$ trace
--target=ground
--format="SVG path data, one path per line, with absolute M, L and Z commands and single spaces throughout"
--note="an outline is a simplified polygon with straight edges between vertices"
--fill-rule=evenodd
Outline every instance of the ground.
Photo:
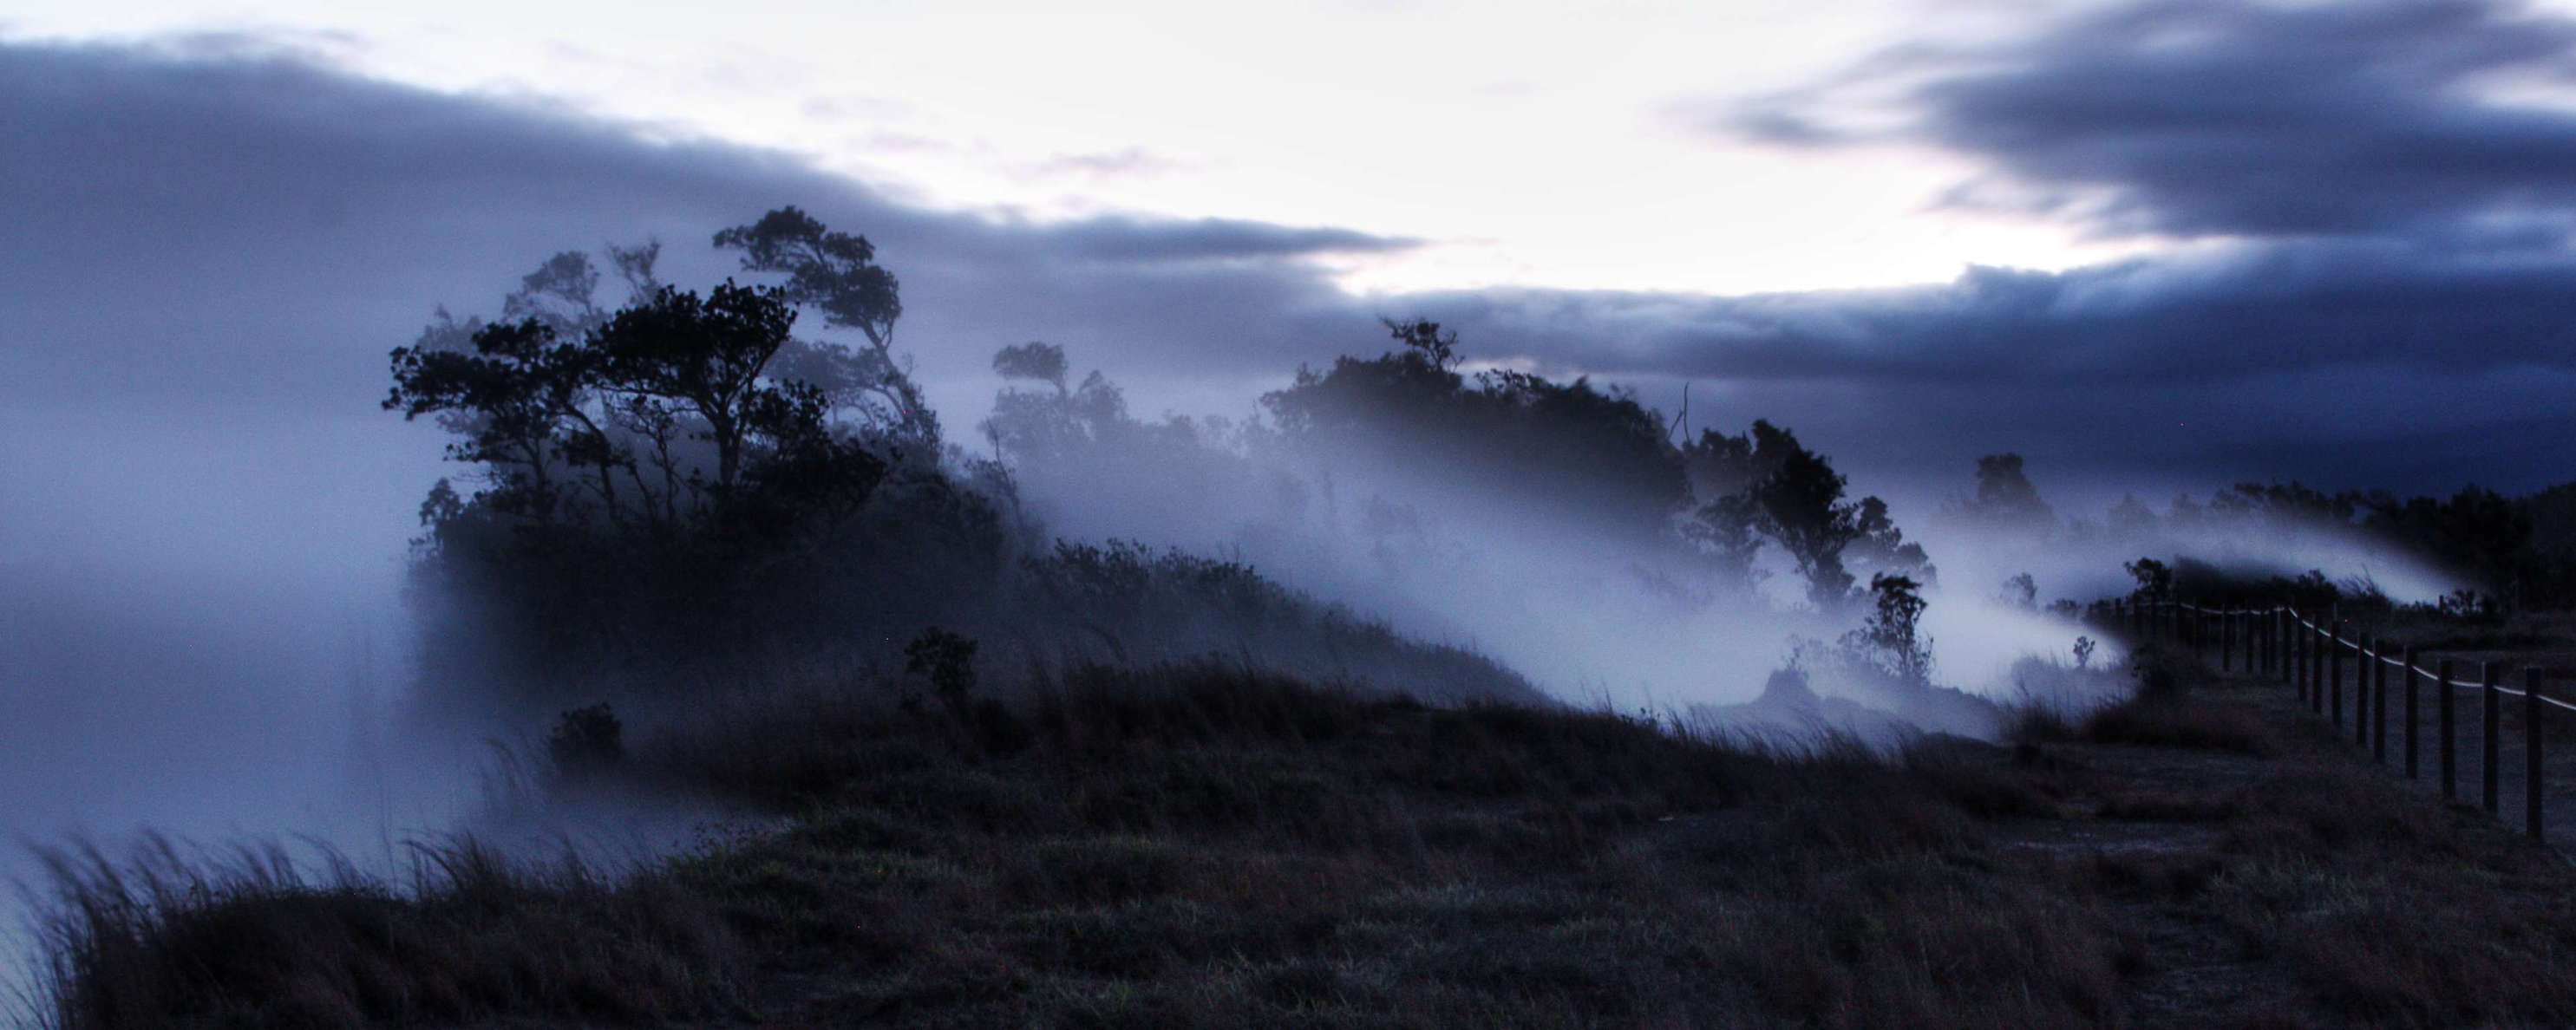
M 2275 683 L 2151 657 L 2144 696 L 2087 720 L 2028 719 L 2014 745 L 1931 738 L 1892 758 L 1829 742 L 1806 755 L 1672 736 L 1637 718 L 1492 706 L 1453 710 L 1337 694 L 1211 666 L 1077 677 L 1015 720 L 963 712 L 808 711 L 637 749 L 625 775 L 711 786 L 794 813 L 790 829 L 718 842 L 627 885 L 523 884 L 521 894 L 449 887 L 428 901 L 298 918 L 370 921 L 327 938 L 363 955 L 284 957 L 216 984 L 187 977 L 188 916 L 137 932 L 134 950 L 107 950 L 86 981 L 115 1004 L 81 1025 L 1358 1026 L 2436 1026 L 2576 1024 L 2576 981 L 2555 971 L 2576 940 L 2576 878 L 2557 853 L 2372 763 Z M 509 949 L 533 911 L 548 913 L 545 947 L 581 955 L 578 969 Z M 299 985 L 302 1009 L 262 976 Z

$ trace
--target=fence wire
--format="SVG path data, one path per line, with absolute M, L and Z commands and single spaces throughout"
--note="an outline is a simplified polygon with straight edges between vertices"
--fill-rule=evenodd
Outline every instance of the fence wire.
M 2168 607 L 2207 615 L 2234 616 L 2285 614 L 2314 635 L 2328 640 L 2344 649 L 2393 667 L 2405 669 L 2408 673 L 2450 688 L 2474 690 L 2490 689 L 2485 682 L 2443 679 L 2435 672 L 2390 656 L 2365 650 L 2358 640 L 2348 640 L 2301 616 L 2295 610 L 2285 606 L 2267 609 L 2217 609 L 2173 601 L 2152 603 L 2155 608 Z M 2543 703 L 2567 711 L 2576 712 L 2576 704 L 2543 694 L 2539 699 Z M 2506 696 L 2527 697 L 2528 692 L 2498 683 L 2491 688 Z

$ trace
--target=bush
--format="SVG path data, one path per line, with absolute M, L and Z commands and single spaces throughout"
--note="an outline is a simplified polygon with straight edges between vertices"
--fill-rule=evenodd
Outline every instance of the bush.
M 608 704 L 603 703 L 563 712 L 547 739 L 547 751 L 555 774 L 568 779 L 589 779 L 621 763 L 625 757 L 621 724 Z

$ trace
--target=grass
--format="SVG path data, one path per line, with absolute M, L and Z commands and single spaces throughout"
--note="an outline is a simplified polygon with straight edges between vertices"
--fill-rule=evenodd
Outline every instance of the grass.
M 870 691 L 734 713 L 628 748 L 613 776 L 733 797 L 792 816 L 785 830 L 722 840 L 631 880 L 520 872 L 462 851 L 406 890 L 244 871 L 120 880 L 107 862 L 66 863 L 71 904 L 56 947 L 64 1026 L 656 1025 L 1121 1026 L 2436 1026 L 2576 1022 L 2576 989 L 2544 974 L 2576 940 L 2576 883 L 2554 856 L 2355 764 L 2269 687 L 2207 680 L 2168 664 L 2156 689 L 2091 714 L 2060 714 L 2016 748 L 1931 737 L 1890 758 L 1830 738 L 1798 749 L 1687 735 L 1616 715 L 1491 705 L 1445 708 L 1339 693 L 1219 664 L 1072 670 L 1005 714 L 898 709 Z
M 753 960 L 715 907 L 657 875 L 615 882 L 572 861 L 546 870 L 513 863 L 468 839 L 420 847 L 407 881 L 396 888 L 325 851 L 316 872 L 278 848 L 188 854 L 157 838 L 132 857 L 114 858 L 89 849 L 45 854 L 59 898 L 47 927 L 51 1023 L 66 1028 L 166 1026 L 312 1028 L 466 1022 L 507 1016 L 622 1023 L 719 1016 L 740 1011 Z
M 2225 752 L 2267 758 L 2276 751 L 2275 735 L 2258 713 L 2240 706 L 2204 704 L 2190 697 L 2185 683 L 2205 673 L 2187 667 L 2182 656 L 2150 646 L 2134 657 L 2130 668 L 2136 685 L 2128 695 L 2085 711 L 2070 712 L 2067 705 L 2025 702 L 2014 714 L 2007 736 L 2023 744 L 2076 741 Z

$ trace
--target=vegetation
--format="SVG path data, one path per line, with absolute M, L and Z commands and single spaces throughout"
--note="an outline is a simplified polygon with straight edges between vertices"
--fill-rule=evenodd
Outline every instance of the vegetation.
M 2547 963 L 2575 941 L 2565 866 L 2473 814 L 2454 813 L 2354 764 L 2273 685 L 2217 681 L 2151 656 L 2154 691 L 2094 715 L 2037 721 L 2019 749 L 1926 739 L 1891 761 L 1829 738 L 1796 752 L 1681 734 L 1637 717 L 1485 705 L 1448 709 L 1340 693 L 1220 664 L 1079 668 L 1048 684 L 1005 745 L 948 707 L 901 708 L 880 691 L 839 692 L 636 744 L 619 775 L 715 790 L 794 816 L 783 832 L 720 837 L 674 863 L 612 887 L 586 874 L 513 873 L 467 845 L 427 853 L 426 879 L 403 890 L 290 877 L 276 860 L 142 878 L 103 860 L 65 862 L 57 961 L 63 1027 L 330 1026 L 506 1021 L 507 1025 L 1156 1025 L 1452 1026 L 1743 1025 L 2317 1026 L 2560 1023 L 2576 1017 L 2576 997 Z
M 2242 483 L 2214 492 L 2206 503 L 2182 494 L 2161 516 L 2134 497 L 2126 497 L 2099 522 L 2077 518 L 2062 524 L 2036 518 L 2018 523 L 2065 542 L 2137 542 L 2170 536 L 2259 541 L 2294 534 L 2320 534 L 2416 557 L 2472 585 L 2437 603 L 2448 612 L 2489 617 L 2576 608 L 2576 508 L 2567 502 L 2572 484 L 2515 499 L 2472 484 L 2449 497 L 2402 497 L 2384 490 L 2327 493 L 2296 483 Z M 2178 553 L 2171 564 L 2175 587 L 2181 594 L 2218 603 L 2291 601 L 2311 608 L 2349 601 L 2372 607 L 2389 603 L 2365 580 L 2335 581 L 2316 571 L 2296 576 L 2249 576 L 2221 570 Z M 1988 467 L 1980 463 L 1980 499 L 1987 496 Z M 1955 505 L 1953 514 L 1989 510 Z
M 1457 371 L 1464 358 L 1456 335 L 1433 322 L 1387 322 L 1398 349 L 1373 358 L 1339 357 L 1328 370 L 1301 369 L 1292 385 L 1261 398 L 1268 421 L 1237 427 L 1216 420 L 1149 423 L 1132 418 L 1117 387 L 1095 371 L 1072 388 L 1063 351 L 1040 342 L 1004 349 L 993 365 L 1007 380 L 1044 384 L 1045 389 L 1005 389 L 984 428 L 999 460 L 1024 475 L 1061 467 L 1097 470 L 1146 467 L 1197 492 L 1252 494 L 1330 490 L 1336 480 L 1443 483 L 1461 492 L 1471 506 L 1527 520 L 1519 529 L 1563 542 L 1609 542 L 1650 558 L 1652 584 L 1688 601 L 1755 605 L 1763 555 L 1774 552 L 1800 575 L 1809 607 L 1830 616 L 1847 615 L 1866 576 L 1885 573 L 1929 581 L 1933 569 L 1922 547 L 1906 541 L 1879 498 L 1847 499 L 1847 479 L 1788 430 L 1760 420 L 1743 436 L 1705 430 L 1697 440 L 1676 444 L 1664 417 L 1624 390 L 1511 370 Z M 1391 535 L 1412 521 L 1413 514 L 1373 498 L 1367 533 Z M 1264 475 L 1277 467 L 1313 469 L 1302 483 L 1280 484 Z
M 1536 697 L 1519 677 L 1465 651 L 1414 644 L 1363 618 L 1275 585 L 1247 566 L 1119 542 L 1048 544 L 1036 518 L 1020 508 L 1006 468 L 949 450 L 892 340 L 901 311 L 896 281 L 865 238 L 833 231 L 791 206 L 715 235 L 716 246 L 741 251 L 744 271 L 784 276 L 781 286 L 721 284 L 703 296 L 658 282 L 655 247 L 611 248 L 608 259 L 628 282 L 629 304 L 611 312 L 597 298 L 601 277 L 586 254 L 554 257 L 505 301 L 503 323 L 440 321 L 415 345 L 394 350 L 388 410 L 437 419 L 457 436 L 449 454 L 472 467 L 479 488 L 464 495 L 442 480 L 423 507 L 414 591 L 424 622 L 429 707 L 507 704 L 539 711 L 606 693 L 669 692 L 736 676 L 740 663 L 788 653 L 819 668 L 866 669 L 919 660 L 890 646 L 934 625 L 1006 647 L 1022 662 L 1095 657 L 1131 663 L 1226 651 L 1305 675 L 1364 679 L 1430 696 Z M 987 429 L 1026 461 L 1051 437 L 1025 422 L 1047 418 L 1054 434 L 1124 419 L 1115 390 L 1094 376 L 1079 392 L 1065 389 L 1061 354 L 1034 344 L 1004 352 L 1003 369 L 1054 382 L 1058 405 L 1006 404 Z M 804 310 L 860 337 L 855 347 L 796 334 Z

